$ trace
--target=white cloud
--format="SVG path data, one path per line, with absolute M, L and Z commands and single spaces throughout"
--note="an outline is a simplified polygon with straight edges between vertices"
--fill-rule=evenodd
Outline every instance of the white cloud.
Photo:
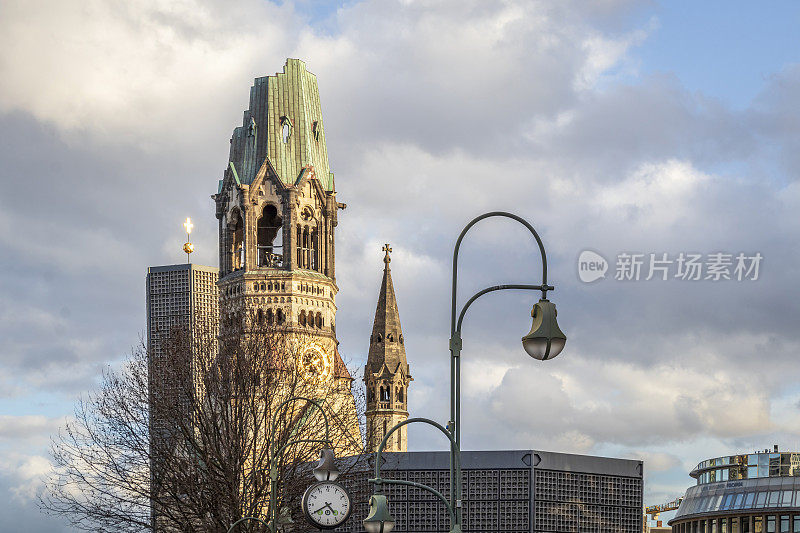
M 279 57 L 286 54 L 291 45 L 291 28 L 298 25 L 290 7 L 279 8 L 267 2 L 219 3 L 187 0 L 165 2 L 156 0 L 134 2 L 93 0 L 78 2 L 6 1 L 0 26 L 0 110 L 7 112 L 21 110 L 63 131 L 87 132 L 96 141 L 105 139 L 154 146 L 163 139 L 184 137 L 195 140 L 196 129 L 190 124 L 205 123 L 233 110 L 227 106 L 205 106 L 208 101 L 230 101 L 230 79 L 251 79 L 255 58 L 266 50 Z M 238 94 L 247 95 L 246 86 Z
M 24 415 L 20 416 L 6 415 L 0 415 L 0 442 L 5 441 L 12 441 L 22 439 L 27 439 L 33 437 L 41 437 L 48 438 L 64 419 L 61 418 L 50 418 L 39 415 Z
M 241 118 L 252 78 L 281 69 L 285 56 L 302 57 L 318 77 L 339 200 L 349 203 L 337 230 L 338 336 L 354 361 L 365 354 L 382 269 L 380 245 L 394 245 L 393 273 L 414 381 L 409 395 L 414 415 L 447 417 L 450 254 L 456 234 L 478 212 L 503 208 L 530 218 L 546 242 L 560 321 L 570 339 L 562 356 L 544 365 L 529 360 L 519 351 L 519 338 L 529 327 L 530 294 L 488 297 L 471 310 L 465 326 L 464 393 L 465 445 L 485 447 L 532 447 L 645 458 L 649 484 L 665 495 L 688 484 L 684 471 L 707 456 L 722 455 L 776 436 L 797 440 L 796 392 L 786 392 L 798 370 L 797 298 L 793 294 L 797 217 L 800 195 L 778 170 L 797 168 L 796 70 L 781 72 L 750 111 L 733 111 L 708 96 L 688 93 L 670 73 L 639 77 L 631 54 L 654 27 L 621 21 L 637 2 L 429 2 L 365 1 L 338 9 L 329 34 L 308 26 L 290 1 L 279 7 L 265 2 L 36 2 L 5 2 L 0 19 L 0 117 L 6 127 L 0 240 L 5 248 L 0 298 L 7 312 L 0 330 L 3 378 L 24 401 L 57 385 L 73 392 L 89 387 L 98 362 L 121 356 L 143 328 L 143 282 L 146 263 L 168 263 L 180 256 L 180 223 L 189 213 L 198 225 L 198 256 L 214 264 L 216 222 L 209 197 L 224 166 L 228 137 Z M 752 285 L 579 284 L 573 273 L 576 253 L 586 246 L 602 251 L 761 250 L 766 256 L 763 280 Z M 540 259 L 529 235 L 507 222 L 492 221 L 475 228 L 464 245 L 460 275 L 462 297 L 489 283 L 538 281 Z M 0 418 L 0 437 L 19 448 L 52 426 L 49 417 Z M 3 466 L 22 496 L 31 473 L 45 468 L 37 454 Z M 439 441 L 415 434 L 417 449 Z
M 33 456 L 13 456 L 0 462 L 0 475 L 11 479 L 9 490 L 15 502 L 24 504 L 34 502 L 43 487 L 43 479 L 52 469 L 51 464 L 47 458 L 37 455 Z

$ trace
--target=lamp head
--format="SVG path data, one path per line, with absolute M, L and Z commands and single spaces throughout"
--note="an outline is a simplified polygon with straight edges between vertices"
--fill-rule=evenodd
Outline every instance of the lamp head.
M 566 336 L 560 329 L 556 321 L 557 313 L 555 305 L 548 300 L 542 299 L 534 305 L 531 314 L 533 321 L 530 332 L 522 338 L 523 347 L 528 354 L 535 359 L 546 360 L 556 357 L 564 348 L 566 341 Z
M 368 515 L 363 521 L 364 529 L 369 533 L 388 533 L 392 531 L 397 521 L 389 513 L 388 501 L 385 495 L 381 494 L 373 494 L 370 499 L 370 506 Z
M 335 481 L 339 476 L 340 472 L 336 466 L 335 461 L 336 460 L 334 452 L 332 449 L 324 448 L 321 452 L 319 463 L 313 470 L 313 474 L 318 481 Z
M 282 529 L 289 525 L 294 524 L 289 507 L 283 507 L 280 511 L 279 515 L 276 519 L 276 525 Z

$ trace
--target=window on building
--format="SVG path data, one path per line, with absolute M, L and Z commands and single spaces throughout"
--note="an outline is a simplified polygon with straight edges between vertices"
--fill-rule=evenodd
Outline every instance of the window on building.
M 381 387 L 380 389 L 381 397 L 381 401 L 384 402 L 389 402 L 390 400 L 390 390 L 389 386 L 385 386 L 387 387 Z
M 258 262 L 259 266 L 278 266 L 282 263 L 283 249 L 282 243 L 283 237 L 283 233 L 282 218 L 279 213 L 278 207 L 272 204 L 266 204 L 257 223 L 257 234 Z
M 241 215 L 238 209 L 234 208 L 229 217 L 228 230 L 228 236 L 230 244 L 229 250 L 231 270 L 238 270 L 243 268 L 244 253 L 243 246 L 243 223 Z
M 766 517 L 766 533 L 777 533 L 777 528 L 776 530 L 777 524 L 776 525 L 777 519 L 777 518 L 775 515 L 771 515 Z
M 291 121 L 288 117 L 284 116 L 281 119 L 281 137 L 283 143 L 288 143 L 291 135 L 292 129 Z

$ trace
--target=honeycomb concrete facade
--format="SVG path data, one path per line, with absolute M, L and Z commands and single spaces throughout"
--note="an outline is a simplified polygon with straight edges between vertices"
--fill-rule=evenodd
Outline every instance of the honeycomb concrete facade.
M 641 461 L 568 454 L 531 450 L 462 452 L 462 476 L 464 503 L 464 531 L 474 533 L 501 533 L 516 532 L 539 533 L 638 533 L 642 532 L 643 466 Z M 384 485 L 383 490 L 389 501 L 391 513 L 398 520 L 394 531 L 405 533 L 449 532 L 449 523 L 446 508 L 429 493 L 417 488 L 398 485 Z M 449 453 L 443 452 L 410 452 L 406 453 L 384 453 L 381 474 L 384 478 L 402 479 L 426 484 L 450 497 Z M 343 481 L 353 496 L 354 510 L 348 523 L 337 531 L 352 533 L 364 533 L 361 521 L 366 517 L 369 496 L 374 489 L 367 480 L 375 474 L 371 471 L 348 475 Z

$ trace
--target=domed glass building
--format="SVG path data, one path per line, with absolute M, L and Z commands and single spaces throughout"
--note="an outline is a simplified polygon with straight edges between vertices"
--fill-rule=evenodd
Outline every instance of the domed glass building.
M 776 445 L 773 450 L 709 459 L 698 464 L 689 475 L 697 480 L 696 485 L 688 489 L 675 517 L 669 522 L 674 533 L 800 533 L 800 453 L 779 452 Z

